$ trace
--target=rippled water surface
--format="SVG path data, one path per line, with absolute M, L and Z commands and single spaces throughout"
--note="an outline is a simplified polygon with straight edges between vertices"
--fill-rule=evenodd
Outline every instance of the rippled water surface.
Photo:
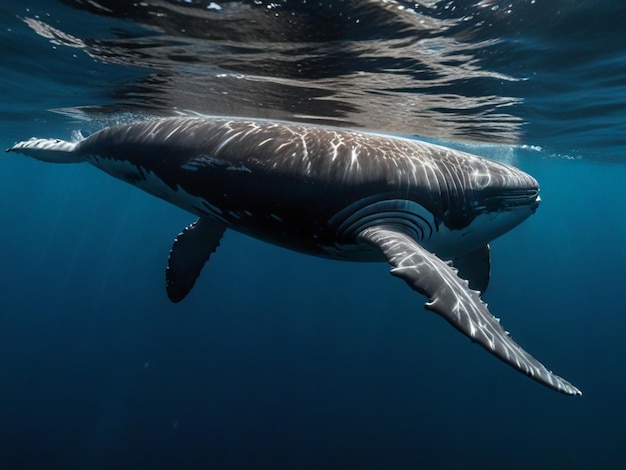
M 47 106 L 95 115 L 134 112 L 171 115 L 174 111 L 224 115 L 254 116 L 318 122 L 445 139 L 542 146 L 554 153 L 615 160 L 622 158 L 625 150 L 626 66 L 621 18 L 626 9 L 622 2 L 538 1 L 433 1 L 407 2 L 372 0 L 348 1 L 156 1 L 148 2 L 67 0 L 62 2 L 34 2 L 29 6 L 15 3 L 4 9 L 7 24 L 3 36 L 7 87 L 12 96 L 17 92 L 40 113 Z M 44 72 L 38 91 L 21 87 L 37 71 Z M 32 116 L 33 109 L 25 105 L 18 117 Z M 46 57 L 33 69 L 29 57 Z M 15 118 L 14 109 L 1 109 Z

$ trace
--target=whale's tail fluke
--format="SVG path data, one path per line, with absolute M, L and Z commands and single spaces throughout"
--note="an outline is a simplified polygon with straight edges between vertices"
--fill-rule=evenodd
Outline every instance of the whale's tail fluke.
M 81 155 L 75 152 L 76 147 L 76 143 L 55 139 L 32 138 L 30 140 L 17 143 L 12 147 L 5 150 L 8 152 L 14 152 L 23 154 L 41 161 L 52 163 L 78 163 L 84 161 Z

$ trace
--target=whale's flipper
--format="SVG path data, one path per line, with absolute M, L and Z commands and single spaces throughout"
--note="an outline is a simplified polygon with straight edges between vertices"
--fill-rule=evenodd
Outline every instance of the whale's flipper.
M 169 299 L 173 302 L 179 302 L 188 294 L 193 287 L 205 263 L 216 250 L 225 231 L 225 227 L 221 225 L 204 218 L 199 218 L 198 220 L 184 229 L 176 238 L 171 249 L 166 270 L 166 288 Z
M 445 262 L 423 248 L 409 236 L 391 226 L 375 226 L 364 229 L 359 235 L 360 239 L 380 249 L 392 266 L 391 274 L 403 278 L 415 290 L 429 298 L 426 308 L 440 315 L 456 328 L 471 339 L 508 364 L 537 381 L 564 394 L 577 395 L 582 394 L 578 389 L 563 379 L 555 375 L 515 343 L 502 328 L 498 320 L 489 313 L 486 304 L 482 302 L 477 291 L 469 289 L 467 281 L 460 279 L 453 268 Z
M 490 249 L 489 244 L 474 251 L 458 257 L 453 258 L 452 262 L 454 267 L 458 270 L 458 277 L 468 280 L 470 288 L 478 291 L 482 294 L 484 294 L 488 286 L 490 278 Z
M 33 138 L 29 140 L 17 143 L 12 147 L 6 149 L 6 152 L 13 152 L 20 153 L 44 162 L 53 163 L 79 163 L 85 160 L 79 153 L 75 152 L 77 143 L 64 141 L 57 139 L 51 139 Z

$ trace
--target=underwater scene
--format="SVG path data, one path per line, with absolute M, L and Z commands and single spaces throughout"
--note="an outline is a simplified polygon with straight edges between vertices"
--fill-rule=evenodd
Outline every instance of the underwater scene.
M 0 1 L 0 143 L 5 150 L 34 137 L 45 139 L 36 150 L 1 153 L 0 166 L 0 469 L 185 469 L 626 468 L 626 436 L 626 246 L 626 3 L 621 1 L 539 0 L 273 0 L 40 0 L 13 2 Z M 174 178 L 174 173 L 158 175 L 138 165 L 137 158 L 182 158 L 198 137 L 188 132 L 166 148 L 154 126 L 138 141 L 116 156 L 117 170 L 75 151 L 104 127 L 131 126 L 118 140 L 135 137 L 133 123 L 171 118 L 217 122 L 218 117 L 282 125 L 299 140 L 304 129 L 350 129 L 385 148 L 407 139 L 446 147 L 443 159 L 465 152 L 520 169 L 538 181 L 541 201 L 491 242 L 482 301 L 462 281 L 443 282 L 456 261 L 437 257 L 439 245 L 409 241 L 406 254 L 361 232 L 357 240 L 375 252 L 370 262 L 351 262 L 354 253 L 318 257 L 290 245 L 286 229 L 257 236 L 253 229 L 218 231 L 181 298 L 171 294 L 178 261 L 184 274 L 199 250 L 188 242 L 205 226 L 175 198 L 147 185 L 150 178 Z M 471 334 L 489 330 L 490 311 L 519 346 L 573 387 L 560 389 L 497 350 L 511 341 L 507 335 L 481 340 Z M 267 194 L 293 205 L 310 180 L 291 176 L 287 181 L 255 181 L 259 207 Z M 316 203 L 293 219 L 307 225 L 326 207 L 344 203 L 329 190 L 312 196 Z M 410 252 L 417 259 L 434 263 L 428 276 L 414 263 L 408 275 L 396 260 Z M 359 214 L 384 226 L 400 209 L 386 206 L 386 215 Z M 439 233 L 453 209 L 442 210 L 427 229 Z M 468 326 L 454 314 L 476 308 L 478 321 Z M 482 202 L 460 195 L 469 212 L 483 210 Z M 113 135 L 99 144 L 103 154 L 119 143 Z M 345 157 L 366 167 L 373 161 L 353 152 Z M 416 204 L 418 226 L 431 216 Z M 448 178 L 467 182 L 478 170 L 471 171 Z M 247 166 L 227 167 L 252 180 Z M 202 154 L 205 168 L 224 163 Z M 179 196 L 188 181 L 169 184 Z M 350 226 L 362 227 L 360 217 L 349 215 Z M 199 175 L 198 162 L 181 166 Z M 268 217 L 282 222 L 272 207 Z M 231 140 L 218 141 L 217 153 Z M 491 211 L 490 224 L 501 215 Z

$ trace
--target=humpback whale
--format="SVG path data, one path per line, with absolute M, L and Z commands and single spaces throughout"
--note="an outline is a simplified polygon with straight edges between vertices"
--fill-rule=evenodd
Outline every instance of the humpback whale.
M 574 385 L 556 375 L 518 345 L 491 314 L 480 296 L 488 287 L 490 271 L 489 242 L 518 225 L 536 211 L 540 201 L 538 183 L 533 177 L 511 166 L 452 149 L 415 140 L 330 127 L 239 118 L 181 117 L 146 121 L 105 128 L 76 142 L 35 138 L 15 144 L 7 152 L 18 152 L 45 162 L 62 163 L 87 162 L 112 175 L 199 217 L 174 240 L 166 270 L 166 291 L 173 302 L 181 301 L 191 290 L 203 266 L 217 248 L 226 229 L 232 229 L 264 241 L 310 255 L 349 261 L 387 261 L 391 266 L 391 274 L 404 280 L 410 287 L 427 298 L 426 309 L 440 315 L 456 329 L 506 363 L 540 383 L 565 394 L 582 395 Z

